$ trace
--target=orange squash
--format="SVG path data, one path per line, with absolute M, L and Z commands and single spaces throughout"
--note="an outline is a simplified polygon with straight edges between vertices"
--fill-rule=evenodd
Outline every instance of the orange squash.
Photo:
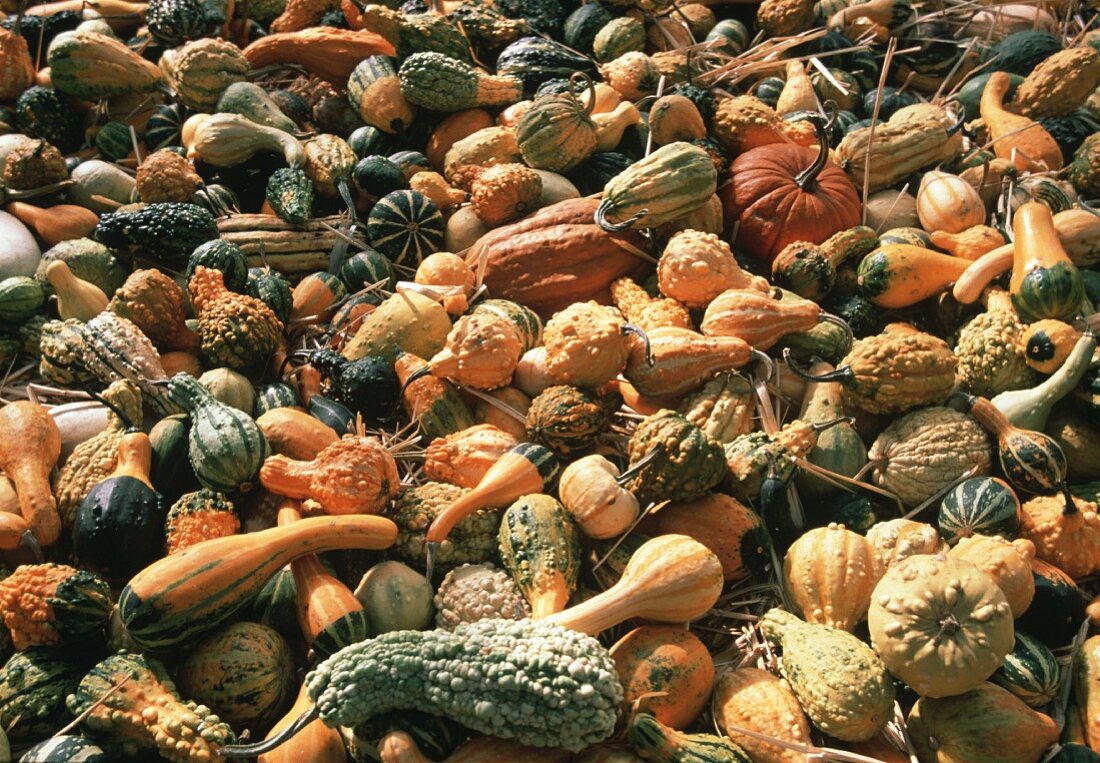
M 306 760 L 310 763 L 346 763 L 347 758 L 342 737 L 339 729 L 327 727 L 319 718 L 310 723 L 285 743 L 271 751 L 258 756 L 257 763 L 302 763 Z M 274 725 L 265 738 L 270 740 L 295 721 L 304 713 L 311 709 L 313 704 L 309 697 L 306 684 L 303 682 L 295 702 L 283 717 Z
M 1014 253 L 1010 291 L 1013 305 L 1023 321 L 1032 322 L 1043 319 L 1072 320 L 1080 309 L 1084 298 L 1084 289 L 1080 274 L 1062 244 L 1049 207 L 1039 202 L 1027 202 L 1018 209 L 1013 217 Z
M 609 651 L 625 691 L 624 700 L 629 703 L 653 693 L 663 693 L 663 696 L 651 696 L 644 699 L 643 707 L 663 724 L 679 730 L 686 728 L 702 711 L 709 701 L 715 677 L 714 663 L 705 645 L 688 630 L 677 626 L 649 625 L 634 629 L 617 642 Z
M 881 247 L 867 255 L 860 263 L 857 269 L 857 279 L 862 295 L 875 305 L 889 309 L 899 309 L 911 306 L 948 288 L 972 264 L 970 260 L 939 253 L 923 247 L 904 244 L 891 244 Z
M 24 202 L 12 201 L 5 206 L 5 210 L 17 218 L 35 232 L 47 246 L 51 247 L 64 241 L 88 237 L 95 228 L 99 220 L 98 215 L 84 207 L 66 204 L 56 205 L 45 209 Z
M 730 289 L 717 296 L 707 307 L 700 325 L 702 333 L 708 336 L 738 337 L 757 350 L 766 351 L 787 334 L 807 330 L 818 324 L 821 318 L 821 310 L 817 303 L 809 300 L 793 298 L 776 299 L 753 289 Z
M 993 141 L 993 150 L 997 157 L 1011 160 L 1019 171 L 1056 171 L 1062 168 L 1064 159 L 1057 143 L 1048 131 L 1032 119 L 1011 112 L 1004 108 L 1003 101 L 1011 85 L 1010 75 L 1004 72 L 994 72 L 987 81 L 980 100 L 980 113 Z
M 381 36 L 369 31 L 356 31 L 337 29 L 329 27 L 312 27 L 298 31 L 269 34 L 251 43 L 242 52 L 254 70 L 274 64 L 298 64 L 314 75 L 342 88 L 346 86 L 350 74 L 361 61 L 373 55 L 395 56 L 394 47 Z
M 61 437 L 57 425 L 45 408 L 28 401 L 19 401 L 0 408 L 0 469 L 11 481 L 19 498 L 20 511 L 39 544 L 46 547 L 57 540 L 62 530 L 54 496 L 50 486 L 49 475 L 60 455 Z

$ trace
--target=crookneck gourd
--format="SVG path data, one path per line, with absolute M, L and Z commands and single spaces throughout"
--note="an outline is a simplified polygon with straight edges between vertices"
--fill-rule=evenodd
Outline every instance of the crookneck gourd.
M 198 313 L 202 352 L 208 359 L 217 364 L 236 369 L 259 367 L 271 358 L 279 342 L 284 327 L 269 306 L 259 299 L 229 291 L 224 285 L 222 272 L 199 266 L 192 277 L 189 287 L 192 302 Z

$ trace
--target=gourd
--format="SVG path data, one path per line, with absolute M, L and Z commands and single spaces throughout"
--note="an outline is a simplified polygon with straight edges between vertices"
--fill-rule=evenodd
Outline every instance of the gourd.
M 931 231 L 930 236 L 932 244 L 954 256 L 961 257 L 973 261 L 990 251 L 1004 245 L 1005 241 L 1004 236 L 996 229 L 983 224 L 979 224 L 965 229 L 958 233 L 949 233 L 945 231 Z
M 883 333 L 856 342 L 834 372 L 811 376 L 790 365 L 788 350 L 784 354 L 787 362 L 797 376 L 813 382 L 839 381 L 843 387 L 842 396 L 845 404 L 875 413 L 897 413 L 923 406 L 942 402 L 954 387 L 956 360 L 946 343 L 937 338 L 902 324 L 894 324 Z
M 640 330 L 622 321 L 617 312 L 592 302 L 576 303 L 557 313 L 545 324 L 544 345 L 546 349 L 546 366 L 551 378 L 561 384 L 583 387 L 597 387 L 609 381 L 625 367 L 631 350 L 632 338 L 629 334 L 641 334 Z
M 615 537 L 626 531 L 633 525 L 639 514 L 640 508 L 637 498 L 618 483 L 622 476 L 616 465 L 600 455 L 591 454 L 572 462 L 562 470 L 558 485 L 558 494 L 562 503 L 585 536 L 596 539 L 605 539 Z
M 126 254 L 139 254 L 158 265 L 174 269 L 183 269 L 191 252 L 200 245 L 219 237 L 219 231 L 215 218 L 210 211 L 191 203 L 164 202 L 125 208 L 102 216 L 93 235 L 94 239 L 116 251 Z
M 166 351 L 183 351 L 197 354 L 200 342 L 199 337 L 186 324 L 186 297 L 182 289 L 170 276 L 157 269 L 140 269 L 131 273 L 123 284 L 114 294 L 107 306 L 112 312 L 134 324 L 155 346 Z
M 444 238 L 444 225 L 441 213 L 437 205 L 423 194 L 413 190 L 398 190 L 385 195 L 372 208 L 367 220 L 367 235 L 372 246 L 397 264 L 416 265 L 427 256 L 442 249 Z
M 468 488 L 474 488 L 493 465 L 511 449 L 519 444 L 519 440 L 496 426 L 485 424 L 471 426 L 433 440 L 426 449 L 424 465 L 425 476 L 431 479 Z
M 717 172 L 708 154 L 701 148 L 685 142 L 674 142 L 662 146 L 647 157 L 633 164 L 605 185 L 602 201 L 596 211 L 594 220 L 602 229 L 615 232 L 634 226 L 653 227 L 669 222 L 702 206 L 715 192 L 717 184 Z
M 955 349 L 958 360 L 957 374 L 961 385 L 973 394 L 992 396 L 1011 389 L 1023 389 L 1034 386 L 1036 379 L 1020 346 L 1020 340 L 1026 328 L 1012 306 L 1009 294 L 1002 289 L 990 289 L 985 297 L 986 310 L 961 327 Z
M 690 500 L 703 496 L 729 474 L 724 452 L 720 445 L 709 440 L 701 430 L 682 416 L 670 410 L 662 410 L 645 419 L 639 424 L 628 445 L 633 478 L 625 486 L 638 497 L 639 501 Z
M 923 247 L 904 244 L 888 244 L 873 251 L 861 260 L 857 270 L 858 284 L 862 295 L 877 306 L 890 309 L 898 309 L 912 306 L 947 289 L 954 282 L 971 266 L 972 262 L 963 258 L 942 254 Z
M 1021 509 L 1020 536 L 1034 543 L 1037 558 L 1054 565 L 1073 578 L 1079 578 L 1091 574 L 1100 568 L 1100 520 L 1097 516 L 1097 504 L 1074 496 L 1040 495 L 1025 502 Z
M 368 30 L 350 30 L 319 26 L 296 31 L 268 34 L 248 44 L 242 51 L 254 69 L 276 64 L 299 64 L 314 75 L 340 87 L 346 87 L 349 75 L 362 60 L 374 55 L 394 56 L 394 47 L 380 35 Z
M 947 554 L 948 558 L 967 560 L 992 577 L 1006 597 L 1014 619 L 1023 614 L 1029 606 L 1034 596 L 1035 586 L 1030 563 L 1035 556 L 1035 547 L 1029 540 L 1021 539 L 1010 542 L 997 536 L 977 535 L 961 539 Z
M 956 233 L 984 223 L 986 215 L 985 206 L 977 192 L 969 183 L 955 175 L 949 173 L 933 170 L 925 173 L 922 177 L 917 195 L 917 213 L 922 226 L 929 232 L 938 231 Z
M 188 158 L 201 161 L 214 167 L 231 167 L 247 162 L 257 151 L 271 151 L 282 155 L 289 167 L 300 168 L 305 160 L 303 148 L 297 138 L 281 130 L 258 124 L 239 114 L 220 113 L 212 115 L 199 114 L 192 117 L 184 127 L 186 137 L 189 124 L 194 124 L 190 139 L 184 138 Z
M 714 690 L 712 710 L 717 728 L 744 749 L 753 760 L 773 760 L 779 763 L 802 763 L 805 754 L 738 731 L 743 729 L 796 745 L 811 745 L 809 724 L 797 698 L 788 685 L 772 673 L 762 669 L 746 666 L 727 670 L 720 675 Z
M 1013 425 L 1032 430 L 1044 430 L 1052 407 L 1074 389 L 1085 375 L 1096 348 L 1096 339 L 1090 332 L 1081 336 L 1062 365 L 1045 380 L 1031 389 L 1006 391 L 992 398 L 990 402 L 1001 411 Z
M 717 373 L 742 367 L 755 357 L 753 349 L 742 336 L 705 336 L 685 328 L 661 327 L 648 332 L 648 352 L 645 344 L 637 342 L 631 350 L 623 375 L 639 393 L 643 395 L 673 399 L 699 388 Z
M 98 286 L 75 276 L 64 261 L 56 260 L 49 263 L 46 268 L 46 276 L 52 285 L 58 300 L 58 314 L 62 320 L 73 318 L 87 322 L 107 308 L 108 301 L 106 296 Z
M 326 447 L 338 441 L 339 437 L 333 429 L 322 422 L 299 409 L 290 407 L 281 407 L 265 412 L 256 419 L 256 424 L 264 436 L 272 453 L 299 460 L 308 460 L 313 458 Z
M 0 716 L 8 732 L 1 747 L 9 761 L 11 756 L 6 750 L 9 739 L 19 742 L 32 742 L 51 734 L 66 715 L 65 697 L 76 688 L 83 676 L 85 666 L 82 660 L 61 649 L 46 647 L 30 647 L 12 655 L 0 670 L 0 701 L 4 704 Z
M 515 219 L 538 207 L 543 190 L 543 181 L 538 172 L 518 163 L 506 163 L 491 166 L 477 171 L 470 170 L 459 180 L 467 183 L 471 201 L 481 221 L 491 228 L 496 227 Z
M 750 289 L 765 293 L 771 290 L 767 280 L 746 271 L 738 264 L 729 245 L 713 233 L 703 233 L 693 230 L 684 230 L 673 235 L 665 246 L 658 262 L 658 282 L 661 293 L 692 308 L 703 308 L 727 289 Z
M 1028 202 L 1017 209 L 1013 218 L 1014 253 L 1010 291 L 1013 305 L 1024 321 L 1030 322 L 1042 319 L 1071 320 L 1081 307 L 1084 292 L 1079 272 L 1062 245 L 1049 208 L 1040 202 Z
M 53 246 L 64 241 L 86 237 L 93 231 L 98 222 L 98 216 L 93 212 L 77 205 L 65 204 L 53 205 L 47 210 L 24 202 L 12 201 L 5 205 L 5 210 L 22 221 L 38 235 L 47 246 Z
M 321 720 L 317 719 L 308 724 L 290 740 L 257 757 L 258 763 L 296 763 L 303 760 L 309 760 L 313 763 L 346 763 L 347 754 L 343 740 L 339 730 L 327 727 Z M 275 723 L 265 738 L 271 739 L 279 736 L 311 706 L 307 685 L 303 682 L 299 688 L 297 696 L 293 704 L 282 718 Z
M 595 199 L 571 199 L 546 207 L 523 219 L 490 231 L 477 240 L 466 255 L 467 264 L 483 277 L 483 283 L 495 297 L 511 300 L 529 307 L 544 318 L 574 303 L 594 299 L 607 300 L 609 285 L 618 278 L 634 274 L 642 264 L 629 247 L 643 247 L 643 239 L 636 233 L 609 234 L 594 224 L 593 215 L 600 202 Z
M 229 625 L 200 641 L 181 664 L 175 674 L 181 692 L 191 700 L 216 708 L 220 718 L 235 728 L 257 727 L 270 722 L 289 700 L 293 689 L 293 663 L 289 646 L 279 633 L 267 626 L 257 623 L 242 622 Z
M 652 713 L 659 722 L 675 729 L 684 729 L 694 720 L 708 703 L 715 676 L 714 663 L 704 644 L 688 630 L 677 626 L 648 625 L 633 629 L 614 644 L 610 650 L 627 702 L 642 701 L 647 712 Z M 655 693 L 665 696 L 646 696 Z
M 819 623 L 850 632 L 865 618 L 876 579 L 872 550 L 865 538 L 848 530 L 843 525 L 831 524 L 827 527 L 813 529 L 802 535 L 788 550 L 784 560 L 783 579 L 792 604 L 808 623 Z
M 1045 751 L 1058 737 L 1058 727 L 1050 717 L 1032 710 L 1007 690 L 990 683 L 983 683 L 967 693 L 944 698 L 920 698 L 906 718 L 910 737 L 919 758 L 940 763 L 975 763 L 994 759 L 1008 763 L 1028 763 L 1040 759 Z
M 58 34 L 49 45 L 47 58 L 52 86 L 65 95 L 80 100 L 94 100 L 132 93 L 147 93 L 164 86 L 164 76 L 160 69 L 131 50 L 119 39 L 94 32 L 76 31 Z
M 475 425 L 475 418 L 452 384 L 431 374 L 413 379 L 416 372 L 427 366 L 427 362 L 406 351 L 398 356 L 394 366 L 399 382 L 402 386 L 402 400 L 405 411 L 411 420 L 418 422 L 419 429 L 429 441 L 465 430 Z
M 183 494 L 169 509 L 164 527 L 165 545 L 168 554 L 176 553 L 184 548 L 209 539 L 233 535 L 240 531 L 240 522 L 234 506 L 222 493 L 203 489 L 198 491 Z
M 935 528 L 927 524 L 903 518 L 877 522 L 866 531 L 866 539 L 871 548 L 873 565 L 873 576 L 876 583 L 887 570 L 906 558 L 916 555 L 938 553 L 946 549 Z
M 481 312 L 463 316 L 456 321 L 448 336 L 445 346 L 430 359 L 428 368 L 433 375 L 478 389 L 489 390 L 509 385 L 522 351 L 521 340 L 513 324 L 506 319 L 494 314 Z
M 162 59 L 166 71 L 176 90 L 177 98 L 183 105 L 200 112 L 227 111 L 216 108 L 223 93 L 230 85 L 244 81 L 251 68 L 249 62 L 234 44 L 215 38 L 204 38 L 187 43 Z
M 400 82 L 393 60 L 384 56 L 373 56 L 360 62 L 352 72 L 348 80 L 348 99 L 364 122 L 384 132 L 394 134 L 399 133 L 412 125 L 417 113 L 416 107 L 410 103 L 400 91 Z
M 859 186 L 867 185 L 867 191 L 874 192 L 894 186 L 901 178 L 929 166 L 949 161 L 959 155 L 963 149 L 961 129 L 963 120 L 953 120 L 941 106 L 915 118 L 909 117 L 901 109 L 887 121 L 876 125 L 873 132 L 870 126 L 848 131 L 835 150 L 849 177 Z
M 164 543 L 164 531 L 167 508 L 164 497 L 153 488 L 149 475 L 153 448 L 148 436 L 140 432 L 130 432 L 119 440 L 117 464 L 111 475 L 93 487 L 84 498 L 74 518 L 72 540 L 74 554 L 82 565 L 113 581 L 124 580 L 161 556 Z
M 784 143 L 758 146 L 742 153 L 730 167 L 730 183 L 720 191 L 726 222 L 739 222 L 734 244 L 762 262 L 770 264 L 783 248 L 797 240 L 819 244 L 836 233 L 860 224 L 858 198 L 855 187 L 843 171 L 828 160 L 828 145 L 822 120 L 816 117 L 813 122 L 818 144 L 818 150 Z
M 17 217 L 6 211 L 0 211 L 0 233 L 9 244 L 3 257 L 0 261 L 0 277 L 5 278 L 20 276 L 34 276 L 41 257 L 41 250 L 33 235 Z
M 730 289 L 715 297 L 707 307 L 700 325 L 703 334 L 713 337 L 736 337 L 756 349 L 762 351 L 769 349 L 787 334 L 807 330 L 824 320 L 831 320 L 827 314 L 823 315 L 819 305 L 813 301 L 793 296 L 779 299 L 752 289 Z
M 878 237 L 874 230 L 865 226 L 857 226 L 837 233 L 818 246 L 807 242 L 795 242 L 784 247 L 772 262 L 772 280 L 779 286 L 807 299 L 818 300 L 833 290 L 837 280 L 837 269 L 847 260 L 865 255 L 878 246 Z
M 851 634 L 825 625 L 805 623 L 789 612 L 772 608 L 759 620 L 763 633 L 768 640 L 779 644 L 783 650 L 783 674 L 806 713 L 817 728 L 833 737 L 847 741 L 865 741 L 879 732 L 891 718 L 894 699 L 894 688 L 884 663 L 871 648 Z
M 362 578 L 356 588 L 355 595 L 362 603 L 373 634 L 405 630 L 422 630 L 428 628 L 433 618 L 432 587 L 426 577 L 405 564 L 397 561 L 387 561 L 375 565 Z M 362 639 L 354 638 L 351 643 Z
M 1059 663 L 1050 649 L 1037 639 L 1017 631 L 1013 650 L 1007 655 L 1004 662 L 990 680 L 1008 690 L 1025 702 L 1030 708 L 1043 708 L 1055 699 L 1058 693 L 1061 672 Z
M 819 433 L 816 442 L 804 458 L 814 466 L 842 476 L 853 477 L 863 468 L 867 461 L 867 450 L 860 435 L 849 421 L 840 421 Z M 835 382 L 820 382 L 807 385 L 798 419 L 812 425 L 834 422 L 845 413 L 842 397 L 842 386 Z M 794 478 L 801 493 L 807 496 L 820 496 L 836 492 L 836 487 L 825 480 L 817 478 L 808 470 L 799 470 Z M 811 374 L 826 373 L 834 369 L 828 364 L 820 361 L 809 368 Z
M 1084 736 L 1090 748 L 1095 748 L 1100 742 L 1100 730 L 1097 723 L 1096 712 L 1097 704 L 1100 699 L 1097 694 L 1098 668 L 1098 648 L 1100 648 L 1100 639 L 1094 636 L 1085 641 L 1077 652 L 1071 667 L 1072 671 L 1071 677 L 1074 683 L 1074 696 L 1081 711 L 1084 729 Z
M 960 559 L 929 555 L 918 555 L 907 558 L 887 571 L 877 585 L 871 599 L 868 621 L 873 647 L 889 669 L 924 697 L 954 696 L 971 690 L 987 679 L 999 666 L 1014 644 L 1011 607 L 994 580 L 970 563 Z
M 546 388 L 532 400 L 526 415 L 525 424 L 526 428 L 525 437 L 528 441 L 543 445 L 561 455 L 584 449 L 592 445 L 608 423 L 609 400 L 575 387 L 561 385 Z
M 310 461 L 296 461 L 281 455 L 267 457 L 259 471 L 259 481 L 268 491 L 296 499 L 313 499 L 327 514 L 377 514 L 397 493 L 401 481 L 394 459 L 377 438 L 348 436 L 325 447 Z
M 874 483 L 896 495 L 907 506 L 917 506 L 963 476 L 988 473 L 992 455 L 986 433 L 974 420 L 952 409 L 933 406 L 913 411 L 891 422 L 875 441 L 867 453 L 874 465 Z M 944 449 L 941 444 L 946 441 L 952 442 L 951 449 Z
M 689 329 L 693 326 L 687 307 L 673 299 L 652 297 L 632 279 L 623 277 L 611 283 L 611 296 L 616 306 L 631 323 L 637 325 L 645 331 L 661 327 L 671 327 Z
M 18 651 L 37 646 L 63 645 L 74 646 L 102 631 L 111 615 L 110 587 L 104 580 L 85 570 L 78 570 L 65 565 L 48 563 L 20 566 L 0 583 L 0 599 L 3 621 L 11 635 L 11 645 Z
M 429 543 L 441 543 L 460 520 L 480 509 L 490 507 L 502 507 L 515 501 L 525 495 L 542 492 L 558 473 L 559 465 L 551 452 L 542 446 L 529 443 L 522 443 L 513 447 L 497 459 L 470 491 L 464 494 L 434 518 L 425 536 Z
M 373 516 L 351 516 L 306 518 L 286 526 L 205 541 L 153 563 L 131 579 L 119 597 L 119 614 L 134 642 L 148 649 L 170 649 L 214 630 L 249 603 L 271 576 L 292 560 L 302 555 L 341 548 L 383 549 L 393 545 L 398 529 L 389 519 Z
M 271 738 L 265 744 L 222 748 L 225 756 L 250 756 L 273 749 L 318 715 L 328 726 L 353 726 L 388 710 L 425 709 L 480 732 L 534 746 L 580 750 L 611 735 L 623 693 L 607 653 L 593 638 L 539 621 L 487 620 L 459 626 L 453 631 L 395 632 L 353 646 L 331 657 L 308 675 L 306 681 L 314 706 L 280 738 Z M 444 666 L 467 665 L 476 671 L 468 692 L 435 691 L 450 686 L 452 677 Z M 398 663 L 404 673 L 422 677 L 395 691 L 381 679 Z M 567 705 L 579 711 L 578 718 L 568 719 L 558 710 Z M 499 694 L 499 681 L 514 682 L 519 689 Z M 484 702 L 491 703 L 496 712 L 486 717 Z M 506 664 L 497 657 L 511 654 Z M 523 713 L 521 705 L 532 709 Z
M 181 700 L 163 665 L 151 657 L 122 652 L 97 663 L 81 681 L 76 690 L 66 701 L 71 714 L 82 718 L 83 727 L 111 751 L 114 760 L 148 751 L 178 763 L 216 755 L 220 746 L 235 740 L 231 729 L 206 707 Z M 144 712 L 149 708 L 156 708 L 156 714 Z
M 1019 526 L 1020 502 L 1012 488 L 1002 480 L 992 477 L 973 477 L 960 483 L 943 498 L 938 514 L 938 526 L 945 541 L 952 545 L 956 544 L 959 540 L 977 535 L 991 536 L 995 535 L 1011 539 L 1015 536 Z
M 445 540 L 429 548 L 426 533 L 435 518 L 469 490 L 441 482 L 428 482 L 413 488 L 403 488 L 387 514 L 399 527 L 396 550 L 402 561 L 434 574 L 436 569 L 448 570 L 465 563 L 476 564 L 499 561 L 498 547 L 499 513 L 491 509 L 478 510 L 458 522 Z M 433 568 L 428 571 L 429 551 Z
M 1083 333 L 1065 322 L 1045 319 L 1029 324 L 1023 331 L 1019 339 L 1028 365 L 1035 370 L 1044 374 L 1054 374 L 1074 350 Z
M 304 171 L 296 168 L 279 168 L 268 179 L 266 190 L 266 201 L 280 218 L 291 223 L 303 223 L 310 216 L 313 202 L 314 188 L 312 182 Z
M 967 396 L 966 401 L 968 412 L 996 438 L 998 459 L 1005 477 L 1015 488 L 1034 493 L 1049 491 L 1064 485 L 1067 466 L 1065 456 L 1057 442 L 1042 433 L 1015 427 L 989 400 Z
M 674 94 L 660 97 L 650 106 L 648 124 L 651 133 L 658 144 L 663 145 L 679 141 L 688 141 L 700 139 L 706 136 L 706 126 L 698 108 L 690 99 L 682 95 Z
M 56 423 L 43 407 L 29 401 L 16 401 L 0 409 L 0 468 L 12 483 L 19 499 L 20 512 L 40 546 L 51 546 L 59 537 L 61 529 L 56 503 L 50 487 L 49 476 L 61 452 L 61 435 Z
M 468 64 L 441 53 L 431 52 L 418 52 L 406 57 L 398 71 L 401 93 L 411 103 L 438 111 L 451 112 L 474 108 L 507 105 L 522 99 L 522 83 L 518 78 L 504 74 L 493 76 L 480 72 Z
M 396 359 L 398 347 L 421 358 L 429 358 L 442 349 L 452 325 L 447 312 L 438 301 L 413 291 L 393 294 L 367 316 L 340 352 L 350 361 L 369 355 L 391 360 Z
M 571 91 L 564 94 L 544 96 L 536 100 L 520 119 L 515 130 L 516 143 L 525 163 L 534 168 L 561 173 L 574 168 L 590 156 L 596 150 L 598 139 L 597 127 L 591 118 L 596 96 L 590 94 L 587 104 L 583 104 Z
M 1011 84 L 1010 75 L 1004 71 L 992 73 L 983 89 L 980 102 L 981 118 L 986 125 L 993 143 L 995 156 L 1012 161 L 1019 171 L 1057 171 L 1063 167 L 1063 156 L 1054 138 L 1040 125 L 1028 117 L 1012 113 L 1005 108 L 1003 102 Z
M 229 492 L 250 489 L 264 460 L 270 451 L 263 433 L 248 414 L 221 403 L 194 378 L 182 372 L 168 382 L 168 393 L 171 399 L 190 414 L 192 421 L 189 433 L 188 456 L 197 477 L 204 487 Z
M 579 535 L 575 524 L 559 502 L 549 496 L 537 493 L 522 497 L 504 511 L 499 530 L 501 565 L 508 571 L 530 605 L 533 619 L 541 619 L 561 611 L 576 588 L 580 567 L 581 552 Z
M 645 542 L 630 558 L 618 582 L 603 592 L 581 603 L 545 618 L 544 622 L 595 635 L 625 620 L 639 618 L 660 622 L 682 623 L 700 617 L 714 606 L 723 587 L 722 567 L 716 555 L 697 541 L 682 535 L 664 535 Z
M 34 278 L 27 276 L 14 276 L 0 281 L 0 319 L 13 324 L 21 323 L 28 320 L 39 312 L 45 301 L 45 293 L 42 287 Z
M 670 728 L 648 713 L 640 713 L 632 717 L 626 737 L 635 751 L 645 759 L 657 763 L 701 763 L 705 761 L 717 761 L 723 763 L 751 763 L 751 759 L 732 741 L 710 734 L 685 734 Z

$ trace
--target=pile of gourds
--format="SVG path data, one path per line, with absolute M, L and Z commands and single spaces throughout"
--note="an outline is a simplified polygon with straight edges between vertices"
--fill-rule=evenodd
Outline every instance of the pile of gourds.
M 766 0 L 755 6 L 660 0 L 409 0 L 399 6 L 343 0 L 70 0 L 34 5 L 0 1 L 0 761 L 230 760 L 409 763 L 910 761 L 944 763 L 1100 761 L 1100 501 L 1100 214 L 1088 202 L 1100 193 L 1100 37 L 1095 10 L 1070 0 L 985 5 L 934 0 Z

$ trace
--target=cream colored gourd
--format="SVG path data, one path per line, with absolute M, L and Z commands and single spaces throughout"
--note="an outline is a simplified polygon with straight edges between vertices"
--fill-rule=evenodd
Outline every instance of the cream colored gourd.
M 651 539 L 638 548 L 627 563 L 618 582 L 605 591 L 581 603 L 545 618 L 546 622 L 594 635 L 628 619 L 639 618 L 660 622 L 683 623 L 699 618 L 713 607 L 721 593 L 724 581 L 722 566 L 717 556 L 704 545 L 687 536 L 670 534 Z
M 908 557 L 920 554 L 932 554 L 946 549 L 946 545 L 942 540 L 936 528 L 925 523 L 901 518 L 877 523 L 867 531 L 866 538 L 872 549 L 876 583 L 888 569 Z
M 916 198 L 917 214 L 923 228 L 928 232 L 941 231 L 957 233 L 985 222 L 986 212 L 984 204 L 974 187 L 958 176 L 937 170 L 930 170 L 923 175 Z
M 874 590 L 868 617 L 872 646 L 891 672 L 924 697 L 946 697 L 964 693 L 984 682 L 1000 665 L 1015 644 L 1011 607 L 993 578 L 969 562 L 940 555 L 917 555 L 904 560 L 887 571 Z
M 784 560 L 784 581 L 792 602 L 802 614 L 806 622 L 823 624 L 850 632 L 865 618 L 876 579 L 871 549 L 865 538 L 835 523 L 823 528 L 816 528 L 805 533 L 791 545 Z
M 305 156 L 301 141 L 282 130 L 258 124 L 238 114 L 220 113 L 212 115 L 196 115 L 187 121 L 182 135 L 188 159 L 197 160 L 216 167 L 232 167 L 245 162 L 257 152 L 263 150 L 282 154 L 289 167 L 296 168 L 303 166 Z
M 616 466 L 601 455 L 593 454 L 582 458 L 568 465 L 563 471 L 559 480 L 559 496 L 564 506 L 584 533 L 590 538 L 603 539 L 615 537 L 627 531 L 637 518 L 640 510 L 637 498 L 618 483 L 620 472 Z
M 54 289 L 57 299 L 58 314 L 62 320 L 72 319 L 87 322 L 107 309 L 108 298 L 98 286 L 75 276 L 64 260 L 53 260 L 46 268 L 45 274 Z
M 1035 582 L 1030 562 L 1035 558 L 1036 549 L 1032 541 L 1022 538 L 1011 541 L 999 536 L 974 535 L 962 539 L 948 553 L 948 558 L 968 561 L 992 577 L 1006 597 L 1014 618 L 1021 616 L 1031 604 L 1035 591 Z

